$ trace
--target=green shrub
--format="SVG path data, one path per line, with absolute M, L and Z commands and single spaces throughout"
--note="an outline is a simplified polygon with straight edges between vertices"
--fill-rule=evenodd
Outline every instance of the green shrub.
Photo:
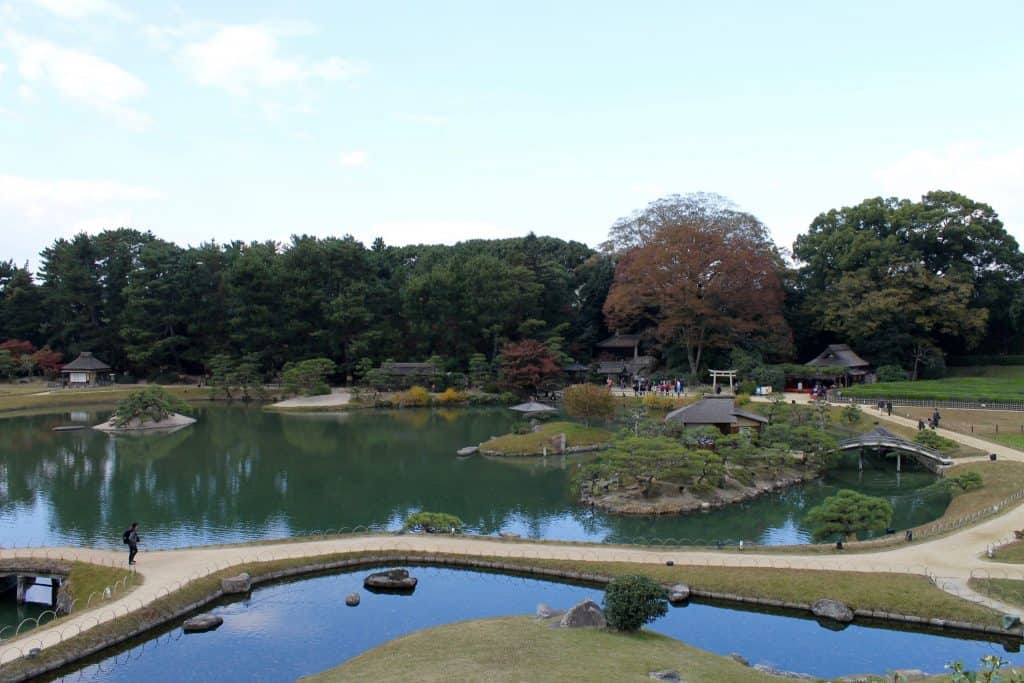
M 403 524 L 403 531 L 421 531 L 427 533 L 461 533 L 464 524 L 459 517 L 446 513 L 421 511 L 408 516 Z
M 812 526 L 815 540 L 822 541 L 838 535 L 852 540 L 859 531 L 880 531 L 888 527 L 892 519 L 893 507 L 886 499 L 867 496 L 848 489 L 844 489 L 824 500 L 822 504 L 811 509 L 805 518 L 805 523 Z
M 120 427 L 125 425 L 134 418 L 148 419 L 159 422 L 176 413 L 190 413 L 190 407 L 180 399 L 170 394 L 158 386 L 151 386 L 146 388 L 129 393 L 127 397 L 119 402 L 112 418 L 115 425 Z
M 293 363 L 288 363 L 284 366 L 282 376 L 286 388 L 289 392 L 307 395 L 314 395 L 320 387 L 326 384 L 326 377 L 335 370 L 335 363 L 328 358 L 315 358 Z
M 877 369 L 876 374 L 878 381 L 883 382 L 903 381 L 907 379 L 907 373 L 899 365 L 882 365 Z
M 611 628 L 620 631 L 638 631 L 644 624 L 649 623 L 666 614 L 668 609 L 666 590 L 655 581 L 645 576 L 637 575 L 627 575 L 613 579 L 607 586 L 603 601 L 606 620 Z
M 861 418 L 863 413 L 859 405 L 855 404 L 848 404 L 841 412 L 841 419 L 851 425 L 856 424 Z
M 320 395 L 328 395 L 332 392 L 330 386 L 325 383 L 323 383 L 313 387 L 308 391 L 307 395 L 313 396 Z
M 737 388 L 737 393 L 741 393 L 749 395 L 754 393 L 756 388 L 755 382 L 749 380 L 740 382 Z
M 981 488 L 983 485 L 983 480 L 981 474 L 976 471 L 969 471 L 959 475 L 947 477 L 944 481 L 953 493 L 964 492 Z
M 958 448 L 958 444 L 951 440 L 940 435 L 935 431 L 928 429 L 918 430 L 914 437 L 915 442 L 928 448 L 941 451 L 950 451 Z

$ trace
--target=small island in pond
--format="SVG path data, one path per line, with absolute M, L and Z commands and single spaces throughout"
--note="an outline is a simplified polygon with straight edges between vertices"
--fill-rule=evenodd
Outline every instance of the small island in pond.
M 187 404 L 158 386 L 154 386 L 131 393 L 119 403 L 114 413 L 107 421 L 93 426 L 95 430 L 111 433 L 177 430 L 195 423 L 195 419 L 184 414 L 191 411 Z

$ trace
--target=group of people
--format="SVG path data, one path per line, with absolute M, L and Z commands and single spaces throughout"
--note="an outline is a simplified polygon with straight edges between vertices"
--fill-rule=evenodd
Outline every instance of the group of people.
M 934 411 L 927 424 L 928 428 L 935 429 L 939 427 L 941 416 L 937 408 L 935 408 Z M 919 419 L 918 424 L 918 429 L 923 431 L 926 427 L 926 425 L 923 419 Z
M 893 405 L 891 401 L 883 400 L 880 399 L 877 404 L 877 408 L 880 415 L 884 412 L 889 416 L 893 415 L 892 414 Z
M 678 378 L 671 380 L 666 379 L 658 381 L 638 377 L 633 379 L 633 390 L 635 395 L 642 396 L 649 394 L 663 396 L 668 396 L 675 395 L 677 398 L 685 393 L 685 386 L 682 380 Z

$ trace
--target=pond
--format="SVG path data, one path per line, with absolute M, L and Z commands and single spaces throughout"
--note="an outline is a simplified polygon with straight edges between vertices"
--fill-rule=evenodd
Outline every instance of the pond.
M 179 626 L 127 644 L 116 653 L 84 663 L 63 674 L 63 681 L 151 681 L 288 681 L 332 667 L 378 645 L 413 631 L 458 621 L 518 614 L 533 614 L 538 602 L 565 609 L 586 598 L 601 603 L 602 591 L 586 587 L 497 574 L 452 569 L 419 567 L 410 570 L 420 581 L 412 596 L 373 594 L 362 589 L 362 579 L 372 570 L 326 575 L 256 589 L 247 600 L 221 604 L 209 610 L 224 617 L 224 624 L 214 632 L 184 635 Z M 830 630 L 809 619 L 693 603 L 683 608 L 670 608 L 669 614 L 650 625 L 651 629 L 717 654 L 739 653 L 752 663 L 828 677 L 857 673 L 882 673 L 893 668 L 917 668 L 934 673 L 942 672 L 944 664 L 959 658 L 973 667 L 985 654 L 997 654 L 1018 664 L 1023 660 L 998 644 L 934 634 L 851 625 L 840 631 Z M 362 603 L 350 609 L 343 604 L 346 593 L 360 591 Z
M 457 449 L 509 431 L 516 417 L 504 409 L 368 411 L 320 414 L 276 414 L 253 408 L 210 405 L 197 410 L 198 423 L 172 434 L 112 436 L 90 430 L 55 432 L 51 428 L 72 423 L 95 424 L 110 413 L 76 413 L 0 419 L 0 544 L 13 545 L 121 546 L 121 532 L 133 519 L 140 522 L 144 549 L 248 541 L 344 527 L 398 528 L 406 515 L 419 509 L 449 512 L 462 518 L 471 531 L 484 534 L 515 533 L 526 537 L 584 541 L 705 543 L 732 542 L 787 544 L 806 542 L 810 535 L 802 520 L 808 509 L 842 487 L 888 497 L 896 509 L 894 524 L 897 530 L 936 519 L 950 501 L 928 472 L 895 473 L 891 465 L 883 469 L 838 469 L 822 480 L 736 506 L 685 516 L 637 517 L 616 516 L 575 505 L 569 495 L 569 474 L 581 456 L 527 459 L 454 457 Z

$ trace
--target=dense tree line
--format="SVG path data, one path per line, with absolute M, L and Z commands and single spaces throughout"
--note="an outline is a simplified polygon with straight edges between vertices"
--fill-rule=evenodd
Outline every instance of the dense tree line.
M 421 360 L 436 355 L 463 369 L 475 352 L 492 359 L 506 342 L 527 339 L 549 341 L 569 354 L 588 358 L 591 345 L 605 334 L 601 308 L 614 271 L 607 258 L 579 243 L 531 235 L 517 239 L 467 241 L 454 246 L 386 246 L 380 239 L 368 248 L 351 237 L 322 239 L 296 235 L 288 244 L 235 242 L 184 248 L 137 230 L 122 229 L 58 240 L 44 250 L 36 279 L 26 268 L 0 262 L 0 338 L 19 338 L 72 355 L 89 349 L 116 368 L 147 377 L 164 371 L 202 373 L 216 355 L 257 360 L 264 371 L 278 370 L 288 361 L 324 356 L 337 363 L 341 376 L 351 373 L 360 360 Z
M 292 361 L 324 357 L 337 364 L 337 378 L 360 373 L 384 360 L 425 360 L 437 355 L 452 370 L 481 374 L 497 366 L 503 348 L 522 348 L 522 341 L 542 342 L 560 363 L 594 360 L 594 344 L 611 331 L 643 333 L 647 346 L 667 367 L 695 373 L 711 364 L 729 363 L 736 348 L 768 361 L 805 360 L 833 341 L 849 343 L 876 365 L 893 364 L 915 373 L 941 368 L 943 354 L 979 351 L 1002 353 L 1020 350 L 1024 336 L 1024 256 L 992 208 L 953 192 L 931 192 L 918 201 L 877 198 L 820 214 L 796 241 L 791 259 L 771 241 L 765 225 L 718 194 L 669 195 L 616 222 L 601 250 L 551 237 L 467 241 L 456 245 L 387 246 L 379 239 L 368 247 L 352 238 L 293 237 L 290 242 L 210 243 L 184 248 L 144 232 L 125 228 L 58 240 L 42 251 L 38 273 L 0 260 L 0 339 L 24 340 L 71 357 L 81 350 L 91 350 L 117 369 L 146 377 L 164 372 L 209 373 L 212 359 L 236 359 L 266 374 Z

